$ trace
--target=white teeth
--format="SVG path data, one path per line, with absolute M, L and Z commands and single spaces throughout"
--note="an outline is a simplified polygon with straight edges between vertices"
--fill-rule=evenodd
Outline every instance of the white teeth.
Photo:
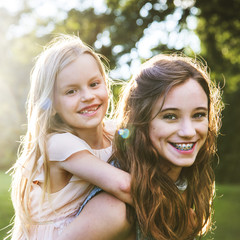
M 186 151 L 187 151 L 193 148 L 194 144 L 194 143 L 180 144 L 175 144 L 173 143 L 172 145 L 179 150 Z
M 99 108 L 97 106 L 96 108 L 89 110 L 84 110 L 79 112 L 82 114 L 88 114 L 86 113 L 90 114 L 94 112 Z

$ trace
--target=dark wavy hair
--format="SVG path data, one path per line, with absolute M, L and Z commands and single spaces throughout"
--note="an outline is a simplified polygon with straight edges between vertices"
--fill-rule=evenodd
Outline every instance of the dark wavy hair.
M 128 129 L 130 134 L 126 139 L 122 134 L 115 133 L 115 152 L 113 157 L 118 159 L 121 168 L 126 171 L 130 172 L 132 177 L 131 188 L 132 195 L 135 207 L 135 213 L 141 229 L 144 235 L 150 235 L 156 239 L 182 239 L 188 223 L 188 210 L 194 206 L 197 220 L 197 226 L 192 234 L 186 239 L 191 239 L 197 235 L 201 236 L 211 225 L 212 205 L 214 194 L 214 183 L 215 179 L 212 167 L 212 158 L 216 151 L 216 138 L 218 134 L 221 123 L 221 111 L 223 107 L 219 88 L 210 79 L 206 66 L 194 59 L 178 55 L 163 55 L 161 54 L 154 57 L 141 66 L 140 70 L 130 81 L 123 91 L 118 108 L 117 119 L 120 119 L 119 129 Z M 149 124 L 151 120 L 153 106 L 161 96 L 166 96 L 171 88 L 177 85 L 182 84 L 190 78 L 196 80 L 203 88 L 208 98 L 209 124 L 209 128 L 207 138 L 199 152 L 193 165 L 189 167 L 183 168 L 181 174 L 188 180 L 187 197 L 186 203 L 181 194 L 173 182 L 161 168 L 161 163 L 165 162 L 151 142 L 149 135 Z

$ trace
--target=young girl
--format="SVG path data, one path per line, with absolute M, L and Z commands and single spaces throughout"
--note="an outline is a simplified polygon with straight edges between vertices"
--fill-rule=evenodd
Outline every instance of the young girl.
M 28 127 L 26 135 L 22 141 L 22 146 L 19 157 L 14 167 L 12 186 L 12 200 L 15 211 L 15 219 L 12 234 L 12 239 L 17 240 L 21 239 L 42 240 L 56 239 L 67 225 L 72 221 L 82 203 L 91 189 L 90 183 L 98 186 L 125 202 L 131 203 L 131 198 L 129 193 L 130 175 L 106 163 L 112 152 L 112 137 L 115 130 L 111 121 L 104 121 L 108 105 L 108 83 L 104 67 L 99 56 L 95 53 L 77 37 L 62 35 L 52 41 L 46 49 L 39 56 L 31 74 L 31 86 L 29 94 L 27 107 L 28 121 Z
M 78 217 L 69 225 L 67 229 L 59 239 L 64 240 L 88 239 L 95 240 L 101 239 L 108 240 L 116 239 L 163 240 L 182 240 L 193 239 L 198 236 L 202 236 L 211 226 L 211 216 L 213 209 L 212 205 L 214 194 L 214 173 L 212 167 L 212 158 L 216 150 L 215 140 L 218 134 L 221 122 L 220 115 L 223 106 L 219 90 L 210 79 L 204 66 L 193 59 L 176 55 L 158 55 L 145 63 L 124 89 L 121 99 L 118 117 L 120 124 L 114 140 L 115 145 L 113 159 L 118 162 L 122 169 L 131 173 L 131 191 L 135 209 L 128 209 L 127 213 L 128 219 L 124 216 L 119 219 L 119 212 L 126 210 L 119 202 L 113 200 L 113 206 L 108 205 L 109 198 L 105 193 L 101 193 L 90 200 L 85 206 Z M 134 222 L 137 227 L 137 237 L 133 237 L 134 233 Z M 110 226 L 109 221 L 116 223 Z M 93 197 L 94 191 L 88 196 Z M 121 234 L 126 234 L 124 239 Z M 106 223 L 110 227 L 106 229 Z M 114 209 L 113 214 L 110 209 Z M 121 236 L 117 238 L 112 236 Z

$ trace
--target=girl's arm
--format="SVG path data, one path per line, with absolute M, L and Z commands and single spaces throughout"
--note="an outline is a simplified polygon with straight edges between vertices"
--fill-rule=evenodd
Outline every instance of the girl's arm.
M 79 240 L 83 239 L 94 240 L 131 240 L 136 239 L 135 234 L 135 227 L 127 221 L 126 212 L 126 206 L 123 202 L 109 194 L 104 192 L 101 192 L 89 201 L 79 216 L 78 216 L 66 227 L 57 240 Z
M 64 161 L 58 163 L 60 167 L 69 172 L 101 188 L 105 191 L 113 195 L 122 201 L 132 205 L 132 199 L 130 193 L 130 183 L 131 179 L 130 174 L 107 163 L 101 160 L 86 150 L 82 150 L 72 155 Z

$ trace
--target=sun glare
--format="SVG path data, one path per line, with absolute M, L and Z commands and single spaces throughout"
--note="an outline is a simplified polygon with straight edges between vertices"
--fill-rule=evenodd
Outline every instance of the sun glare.
M 4 8 L 8 10 L 10 13 L 14 13 L 18 11 L 22 6 L 22 1 L 14 0 L 8 0 L 6 1 L 0 1 L 0 8 Z

